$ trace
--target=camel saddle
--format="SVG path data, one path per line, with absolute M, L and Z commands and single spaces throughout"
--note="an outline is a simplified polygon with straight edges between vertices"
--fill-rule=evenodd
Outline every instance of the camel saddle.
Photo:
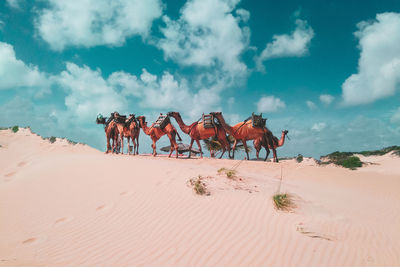
M 252 118 L 251 116 L 252 122 L 252 126 L 255 127 L 260 128 L 264 128 L 266 125 L 266 119 L 263 119 L 262 117 L 262 113 L 259 114 L 261 115 L 257 115 L 253 113 L 252 114 Z
M 204 128 L 215 128 L 214 117 L 212 114 L 204 114 L 204 112 L 202 116 L 203 124 Z
M 125 124 L 127 118 L 126 115 L 120 115 L 115 119 L 117 123 L 121 123 Z
M 170 121 L 169 117 L 167 115 L 163 115 L 162 112 L 156 121 L 153 125 L 154 128 L 157 128 L 164 129 Z

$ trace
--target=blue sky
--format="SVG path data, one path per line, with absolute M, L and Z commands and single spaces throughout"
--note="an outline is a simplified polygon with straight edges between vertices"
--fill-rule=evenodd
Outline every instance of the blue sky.
M 373 149 L 400 143 L 400 5 L 396 0 L 373 1 L 331 1 L 268 1 L 206 0 L 171 1 L 150 0 L 146 1 L 110 0 L 67 1 L 55 0 L 28 1 L 24 0 L 0 1 L 0 126 L 29 125 L 36 132 L 45 136 L 63 136 L 105 150 L 104 130 L 93 122 L 98 112 L 107 115 L 113 110 L 147 116 L 149 121 L 154 121 L 160 112 L 179 111 L 187 124 L 198 119 L 203 112 L 221 110 L 229 123 L 236 123 L 246 118 L 253 112 L 262 112 L 268 118 L 267 125 L 278 138 L 282 129 L 288 129 L 291 140 L 278 150 L 280 156 L 302 155 L 318 157 L 336 150 L 349 151 Z M 141 151 L 150 151 L 150 138 L 141 133 Z M 162 137 L 159 147 L 168 143 L 168 138 Z

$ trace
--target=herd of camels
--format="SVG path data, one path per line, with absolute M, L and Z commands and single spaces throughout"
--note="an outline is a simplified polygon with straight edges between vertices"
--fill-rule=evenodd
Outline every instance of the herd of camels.
M 177 130 L 171 123 L 170 118 L 174 118 L 183 132 L 191 137 L 189 151 L 191 150 L 195 140 L 199 148 L 201 159 L 203 154 L 200 141 L 211 137 L 215 137 L 221 145 L 222 152 L 219 158 L 221 158 L 227 150 L 230 158 L 234 158 L 234 152 L 239 140 L 242 142 L 248 159 L 249 160 L 248 150 L 246 141 L 253 140 L 254 147 L 256 151 L 256 155 L 258 160 L 261 148 L 264 147 L 266 152 L 265 162 L 270 154 L 270 148 L 273 152 L 273 161 L 278 163 L 278 158 L 276 153 L 276 149 L 284 144 L 288 130 L 283 131 L 280 139 L 274 136 L 270 130 L 265 125 L 266 120 L 261 116 L 253 115 L 246 120 L 238 123 L 233 126 L 227 124 L 221 112 L 212 112 L 207 115 L 203 115 L 201 119 L 189 125 L 184 123 L 179 112 L 169 112 L 165 115 L 161 114 L 158 120 L 148 128 L 145 116 L 135 117 L 134 113 L 127 116 L 121 115 L 117 112 L 113 112 L 107 120 L 100 115 L 96 119 L 97 124 L 104 124 L 107 143 L 106 153 L 113 152 L 118 141 L 120 141 L 122 155 L 124 148 L 124 137 L 127 138 L 128 148 L 128 153 L 130 153 L 129 148 L 131 139 L 133 144 L 133 154 L 139 154 L 139 141 L 140 127 L 152 140 L 153 157 L 157 155 L 156 148 L 156 143 L 163 135 L 167 135 L 171 143 L 169 157 L 175 149 L 176 153 L 176 158 L 178 158 L 178 145 L 176 141 L 177 136 L 178 141 L 182 141 Z M 227 135 L 231 135 L 234 139 L 232 149 Z M 192 152 L 188 153 L 190 158 Z

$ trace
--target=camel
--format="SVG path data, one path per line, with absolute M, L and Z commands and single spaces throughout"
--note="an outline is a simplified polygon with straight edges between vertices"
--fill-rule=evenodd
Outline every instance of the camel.
M 110 151 L 113 152 L 116 145 L 117 144 L 118 132 L 117 126 L 115 121 L 114 120 L 114 113 L 111 113 L 111 117 L 107 120 L 107 123 L 105 120 L 96 122 L 99 124 L 103 124 L 105 125 L 104 128 L 106 136 L 107 143 L 106 154 L 110 152 Z M 111 147 L 110 143 L 110 139 L 112 139 L 113 142 Z
M 128 118 L 126 119 L 125 123 L 122 128 L 123 136 L 127 138 L 127 142 L 128 146 L 127 153 L 130 154 L 129 148 L 130 146 L 130 139 L 132 139 L 133 147 L 133 154 L 140 154 L 138 153 L 139 145 L 139 138 L 140 130 L 139 125 L 136 119 L 134 114 L 130 114 Z
M 178 158 L 178 146 L 176 142 L 175 137 L 178 136 L 178 141 L 182 141 L 177 131 L 173 125 L 169 122 L 168 123 L 164 128 L 165 129 L 157 128 L 153 127 L 154 123 L 153 124 L 150 128 L 147 126 L 147 122 L 145 120 L 145 116 L 140 116 L 138 117 L 139 125 L 145 134 L 150 136 L 152 140 L 153 156 L 157 156 L 156 147 L 156 143 L 162 136 L 166 134 L 168 137 L 170 141 L 171 145 L 170 153 L 168 157 L 171 157 L 171 155 L 174 148 L 176 152 L 176 158 Z
M 129 135 L 129 131 L 126 129 L 125 124 L 126 120 L 126 116 L 122 116 L 117 112 L 115 112 L 113 113 L 114 121 L 116 124 L 118 134 L 117 135 L 117 139 L 119 135 L 119 137 L 121 142 L 121 154 L 123 154 L 124 144 L 124 137 L 128 137 Z
M 226 133 L 225 129 L 219 125 L 214 128 L 205 128 L 202 121 L 195 122 L 188 126 L 183 121 L 179 112 L 169 112 L 167 116 L 174 117 L 182 131 L 190 136 L 191 140 L 189 150 L 190 150 L 189 155 L 189 159 L 191 156 L 191 149 L 195 140 L 200 150 L 200 158 L 203 158 L 203 154 L 202 149 L 200 144 L 200 140 L 206 139 L 213 136 L 217 136 L 218 140 L 221 144 L 223 148 L 223 152 L 219 158 L 222 158 L 227 148 L 230 157 L 230 145 L 227 140 Z
M 249 157 L 247 145 L 247 140 L 252 140 L 256 139 L 261 138 L 264 134 L 267 128 L 263 128 L 253 127 L 251 119 L 241 122 L 240 122 L 233 126 L 228 125 L 225 121 L 223 117 L 221 112 L 211 112 L 219 121 L 228 134 L 232 135 L 235 139 L 232 150 L 232 158 L 234 158 L 234 152 L 238 141 L 241 140 L 244 146 L 247 157 L 247 160 L 249 160 Z M 272 140 L 269 138 L 266 139 L 272 144 Z
M 273 136 L 271 132 L 265 132 L 265 133 L 262 138 L 256 139 L 253 142 L 254 147 L 256 151 L 256 156 L 258 160 L 259 158 L 259 152 L 263 146 L 266 150 L 266 156 L 264 160 L 265 161 L 267 160 L 270 150 L 268 149 L 272 149 L 271 144 L 268 143 L 267 139 L 269 136 L 272 140 L 273 146 L 275 149 L 284 145 L 285 139 L 285 137 L 289 131 L 285 130 L 283 131 L 282 132 L 281 138 L 279 141 L 277 137 Z M 278 161 L 277 156 L 275 152 L 273 156 L 276 161 Z

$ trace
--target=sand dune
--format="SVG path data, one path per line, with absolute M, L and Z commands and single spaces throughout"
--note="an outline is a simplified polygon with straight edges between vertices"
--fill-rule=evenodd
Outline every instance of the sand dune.
M 14 133 L 7 129 L 0 132 L 0 266 L 400 266 L 400 158 L 390 155 L 362 159 L 374 163 L 355 171 L 333 166 L 318 167 L 311 159 L 299 164 L 292 159 L 279 163 L 242 161 L 237 168 L 237 177 L 230 179 L 216 173 L 220 167 L 230 168 L 240 161 L 203 159 L 171 159 L 163 157 L 108 155 L 84 145 L 71 145 L 65 140 L 58 140 L 52 144 L 26 129 Z M 271 198 L 278 188 L 282 171 L 283 180 L 281 191 L 294 194 L 297 208 L 292 212 L 275 211 Z M 210 192 L 209 196 L 196 196 L 187 181 L 201 175 Z

